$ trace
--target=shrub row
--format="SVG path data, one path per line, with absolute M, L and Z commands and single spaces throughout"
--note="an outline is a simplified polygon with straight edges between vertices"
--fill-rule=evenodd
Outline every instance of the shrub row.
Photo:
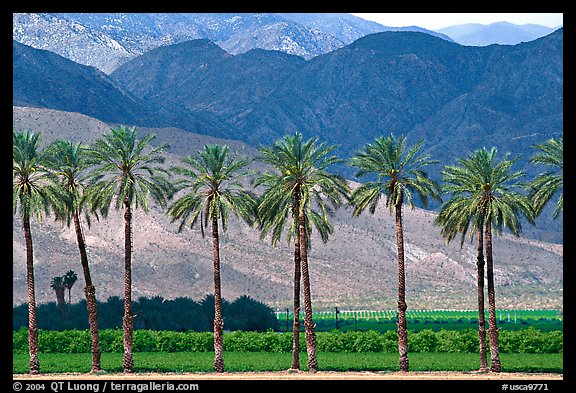
M 316 332 L 317 350 L 323 352 L 398 352 L 396 331 L 381 333 L 374 331 L 350 331 L 344 332 L 335 330 L 330 332 Z M 213 351 L 213 332 L 186 332 L 135 330 L 133 338 L 133 351 L 138 352 L 206 352 Z M 436 352 L 477 353 L 479 341 L 477 331 L 470 329 L 456 331 L 442 330 L 436 332 L 429 330 L 414 332 L 408 331 L 409 352 Z M 499 348 L 501 353 L 563 353 L 563 331 L 542 332 L 533 328 L 515 331 L 499 331 Z M 292 333 L 235 331 L 224 333 L 224 350 L 234 352 L 292 352 Z M 53 331 L 39 330 L 39 349 L 41 353 L 90 353 L 90 332 L 85 330 Z M 123 349 L 123 331 L 119 329 L 106 329 L 99 332 L 101 351 L 121 353 Z M 28 329 L 22 328 L 13 333 L 13 353 L 28 353 Z M 305 333 L 300 333 L 300 350 L 305 352 Z

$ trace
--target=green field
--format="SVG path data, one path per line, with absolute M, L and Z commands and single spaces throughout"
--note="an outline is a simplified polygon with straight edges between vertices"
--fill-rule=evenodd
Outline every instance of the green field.
M 213 372 L 214 352 L 178 352 L 174 353 L 158 352 L 134 352 L 134 366 L 136 372 Z M 398 353 L 337 353 L 317 352 L 320 371 L 398 371 Z M 476 371 L 479 366 L 479 354 L 457 353 L 409 353 L 410 371 Z M 224 356 L 226 371 L 233 372 L 260 371 L 279 371 L 289 369 L 291 362 L 291 353 L 247 352 L 224 352 Z M 504 372 L 542 372 L 563 373 L 563 354 L 500 354 Z M 40 353 L 39 358 L 42 373 L 86 373 L 90 371 L 91 361 L 91 353 L 69 354 L 46 354 Z M 108 372 L 122 372 L 122 353 L 102 353 L 101 360 L 102 369 Z M 13 374 L 29 373 L 29 354 L 13 354 Z M 306 354 L 300 354 L 301 369 L 306 370 Z
M 317 326 L 317 331 L 329 331 L 336 328 L 343 331 L 354 330 L 362 331 L 371 330 L 383 332 L 396 329 L 397 310 L 339 310 L 338 317 L 338 326 L 336 326 L 336 314 L 335 310 L 313 312 L 313 319 Z M 426 329 L 437 331 L 441 329 L 456 330 L 471 328 L 477 328 L 478 320 L 478 310 L 412 310 L 408 309 L 406 313 L 407 322 L 410 330 L 415 331 Z M 513 309 L 511 310 L 497 310 L 496 314 L 498 326 L 504 330 L 520 330 L 531 326 L 542 331 L 563 330 L 563 317 L 559 310 Z M 290 312 L 280 311 L 275 314 L 283 331 L 292 329 L 292 319 L 294 315 Z M 486 322 L 488 319 L 488 311 L 485 312 Z

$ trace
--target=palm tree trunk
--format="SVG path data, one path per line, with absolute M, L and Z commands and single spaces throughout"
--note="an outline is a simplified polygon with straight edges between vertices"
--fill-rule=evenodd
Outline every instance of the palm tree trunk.
M 479 344 L 480 366 L 480 372 L 488 372 L 487 360 L 486 335 L 484 300 L 484 269 L 483 240 L 483 229 L 482 224 L 478 224 L 478 231 L 477 256 L 477 276 L 478 290 L 477 294 L 478 300 L 478 328 Z
M 396 231 L 398 254 L 398 344 L 400 357 L 399 358 L 399 365 L 400 371 L 406 372 L 409 370 L 408 351 L 408 345 L 407 328 L 406 315 L 407 305 L 405 299 L 405 279 L 404 256 L 404 245 L 402 219 L 402 204 L 398 203 L 395 207 L 396 211 Z
M 71 289 L 72 288 L 68 287 L 69 296 L 68 303 L 68 320 L 71 325 Z
M 299 323 L 300 301 L 300 292 L 301 270 L 301 262 L 299 234 L 294 237 L 294 281 L 293 304 L 294 313 L 293 326 L 293 343 L 292 362 L 291 369 L 300 370 L 299 352 L 300 348 L 299 344 L 300 322 Z M 299 189 L 297 186 L 294 191 L 294 205 L 292 211 L 293 219 L 297 217 L 300 208 L 299 203 Z
M 306 338 L 306 346 L 308 357 L 308 366 L 309 372 L 316 372 L 318 369 L 318 364 L 316 356 L 316 348 L 315 325 L 313 322 L 312 313 L 311 293 L 307 253 L 307 241 L 304 210 L 300 207 L 298 222 L 299 222 L 300 251 L 302 276 L 304 295 L 305 317 L 304 322 Z
M 30 363 L 30 374 L 38 374 L 40 370 L 38 355 L 39 348 L 38 343 L 38 332 L 36 320 L 35 286 L 33 262 L 33 244 L 31 231 L 29 217 L 25 216 L 23 220 L 23 227 L 25 236 L 26 248 L 28 299 L 29 325 L 28 332 Z
M 290 368 L 300 370 L 299 351 L 299 339 L 300 325 L 299 321 L 300 301 L 300 287 L 301 273 L 300 250 L 299 236 L 295 236 L 294 247 L 294 281 L 293 304 L 294 311 L 293 328 L 293 341 L 292 364 Z
M 489 310 L 489 331 L 488 329 L 490 343 L 491 365 L 490 370 L 494 372 L 501 372 L 502 367 L 499 356 L 499 351 L 498 328 L 496 322 L 496 315 L 495 294 L 493 270 L 492 243 L 491 224 L 490 219 L 487 219 L 486 224 L 486 251 L 487 273 L 488 294 Z
M 213 217 L 212 222 L 213 252 L 214 274 L 214 309 L 215 313 L 214 318 L 214 349 L 215 353 L 214 368 L 216 372 L 224 372 L 223 347 L 223 339 L 222 335 L 223 329 L 223 322 L 221 306 L 220 258 L 219 257 L 219 238 L 217 217 Z
M 57 300 L 57 303 L 61 311 L 61 315 L 63 319 L 64 316 L 64 312 L 63 311 L 65 303 L 65 295 L 63 286 L 55 289 L 56 296 Z
M 100 361 L 100 351 L 98 333 L 97 306 L 95 292 L 95 288 L 92 283 L 85 243 L 84 238 L 79 219 L 78 211 L 74 211 L 74 221 L 78 244 L 85 281 L 85 286 L 84 290 L 87 303 L 87 308 L 89 319 L 89 324 L 91 335 L 92 369 L 91 367 L 91 372 L 101 372 Z
M 131 274 L 131 254 L 132 250 L 131 233 L 131 225 L 132 217 L 130 203 L 126 200 L 124 202 L 125 210 L 124 214 L 125 224 L 125 265 L 124 288 L 124 311 L 123 324 L 124 342 L 123 369 L 124 373 L 133 373 L 133 357 L 132 353 L 133 333 L 133 318 L 131 292 L 132 281 Z

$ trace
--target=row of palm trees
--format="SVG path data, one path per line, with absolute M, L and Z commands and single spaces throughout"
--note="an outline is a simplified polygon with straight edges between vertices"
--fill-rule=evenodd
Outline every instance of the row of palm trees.
M 404 251 L 402 209 L 404 202 L 413 207 L 416 196 L 426 208 L 429 199 L 440 201 L 442 193 L 449 193 L 450 199 L 443 204 L 435 222 L 448 242 L 461 233 L 462 244 L 466 236 L 478 238 L 478 293 L 481 370 L 487 371 L 484 311 L 484 243 L 486 252 L 489 310 L 489 332 L 492 371 L 499 372 L 501 368 L 498 352 L 498 330 L 496 325 L 492 243 L 492 230 L 499 232 L 506 227 L 518 236 L 522 216 L 532 223 L 550 199 L 560 193 L 554 217 L 563 211 L 562 184 L 562 139 L 552 139 L 536 147 L 540 153 L 533 157 L 532 162 L 549 166 L 550 170 L 525 183 L 517 182 L 525 173 L 511 170 L 514 160 L 507 155 L 501 162 L 496 159 L 497 149 L 480 149 L 444 168 L 442 188 L 429 177 L 425 167 L 438 163 L 422 152 L 423 140 L 408 148 L 406 137 L 383 136 L 368 144 L 348 162 L 357 169 L 356 177 L 368 177 L 369 181 L 352 190 L 343 177 L 329 172 L 327 167 L 345 161 L 333 154 L 336 147 L 314 138 L 305 141 L 300 133 L 285 136 L 269 146 L 261 147 L 258 160 L 274 168 L 259 174 L 247 169 L 251 161 L 246 157 L 232 154 L 227 146 L 207 145 L 196 154 L 182 158 L 182 165 L 167 169 L 162 165 L 167 145 L 151 146 L 155 134 L 148 134 L 138 141 L 136 128 L 120 126 L 111 130 L 91 146 L 60 139 L 41 151 L 40 133 L 13 132 L 13 213 L 21 216 L 26 243 L 29 325 L 30 374 L 39 372 L 33 265 L 33 246 L 29 220 L 34 214 L 40 223 L 50 213 L 69 226 L 73 221 L 86 285 L 85 290 L 92 341 L 92 372 L 101 371 L 95 290 L 91 277 L 80 217 L 90 226 L 91 217 L 107 217 L 110 207 L 124 210 L 125 241 L 124 272 L 124 346 L 123 371 L 133 372 L 132 344 L 133 322 L 131 292 L 132 208 L 141 208 L 147 213 L 150 199 L 162 207 L 173 222 L 180 221 L 178 230 L 199 226 L 202 236 L 211 228 L 214 266 L 214 370 L 224 372 L 223 356 L 219 230 L 226 230 L 231 214 L 258 229 L 263 239 L 269 236 L 274 247 L 284 234 L 294 245 L 294 308 L 292 369 L 300 369 L 299 350 L 300 283 L 304 294 L 304 323 L 309 372 L 317 371 L 315 328 L 312 318 L 312 303 L 308 255 L 313 229 L 325 243 L 333 231 L 329 218 L 333 210 L 344 205 L 352 206 L 355 217 L 367 209 L 372 215 L 384 195 L 386 208 L 395 213 L 398 256 L 398 325 L 399 369 L 409 371 L 406 314 Z M 260 188 L 259 198 L 252 190 Z M 526 196 L 515 189 L 528 191 Z

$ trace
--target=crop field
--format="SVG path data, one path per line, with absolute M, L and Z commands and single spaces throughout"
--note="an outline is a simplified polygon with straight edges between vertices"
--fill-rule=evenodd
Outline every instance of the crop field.
M 214 352 L 136 352 L 134 356 L 135 372 L 140 373 L 150 372 L 171 373 L 196 372 L 213 372 Z M 320 371 L 398 371 L 398 355 L 394 353 L 341 353 L 317 352 Z M 227 372 L 254 372 L 286 370 L 291 363 L 291 353 L 251 352 L 224 352 L 224 358 Z M 411 353 L 409 357 L 411 371 L 473 371 L 478 369 L 478 354 L 466 353 Z M 504 372 L 563 373 L 563 354 L 500 354 Z M 41 353 L 39 359 L 43 373 L 86 373 L 90 371 L 91 361 L 91 353 L 65 354 L 46 354 Z M 122 353 L 102 353 L 101 366 L 107 372 L 122 372 Z M 13 374 L 24 374 L 29 372 L 29 358 L 27 354 L 13 354 Z M 307 370 L 306 355 L 302 354 L 300 358 L 302 370 Z
M 337 328 L 341 330 L 374 330 L 382 332 L 396 329 L 397 310 L 338 310 L 338 314 L 335 310 L 319 311 L 313 313 L 313 318 L 317 326 L 317 331 L 328 331 Z M 408 309 L 406 313 L 409 330 L 418 331 L 425 329 L 438 330 L 443 329 L 456 330 L 476 327 L 478 322 L 478 310 L 412 310 Z M 563 317 L 559 310 L 541 309 L 522 309 L 513 310 L 497 310 L 496 314 L 499 327 L 505 330 L 515 330 L 524 329 L 531 326 L 543 331 L 563 330 Z M 277 318 L 284 330 L 292 330 L 293 313 L 279 310 L 276 314 Z M 485 314 L 486 321 L 488 321 L 488 310 Z M 303 314 L 299 314 L 302 320 Z

